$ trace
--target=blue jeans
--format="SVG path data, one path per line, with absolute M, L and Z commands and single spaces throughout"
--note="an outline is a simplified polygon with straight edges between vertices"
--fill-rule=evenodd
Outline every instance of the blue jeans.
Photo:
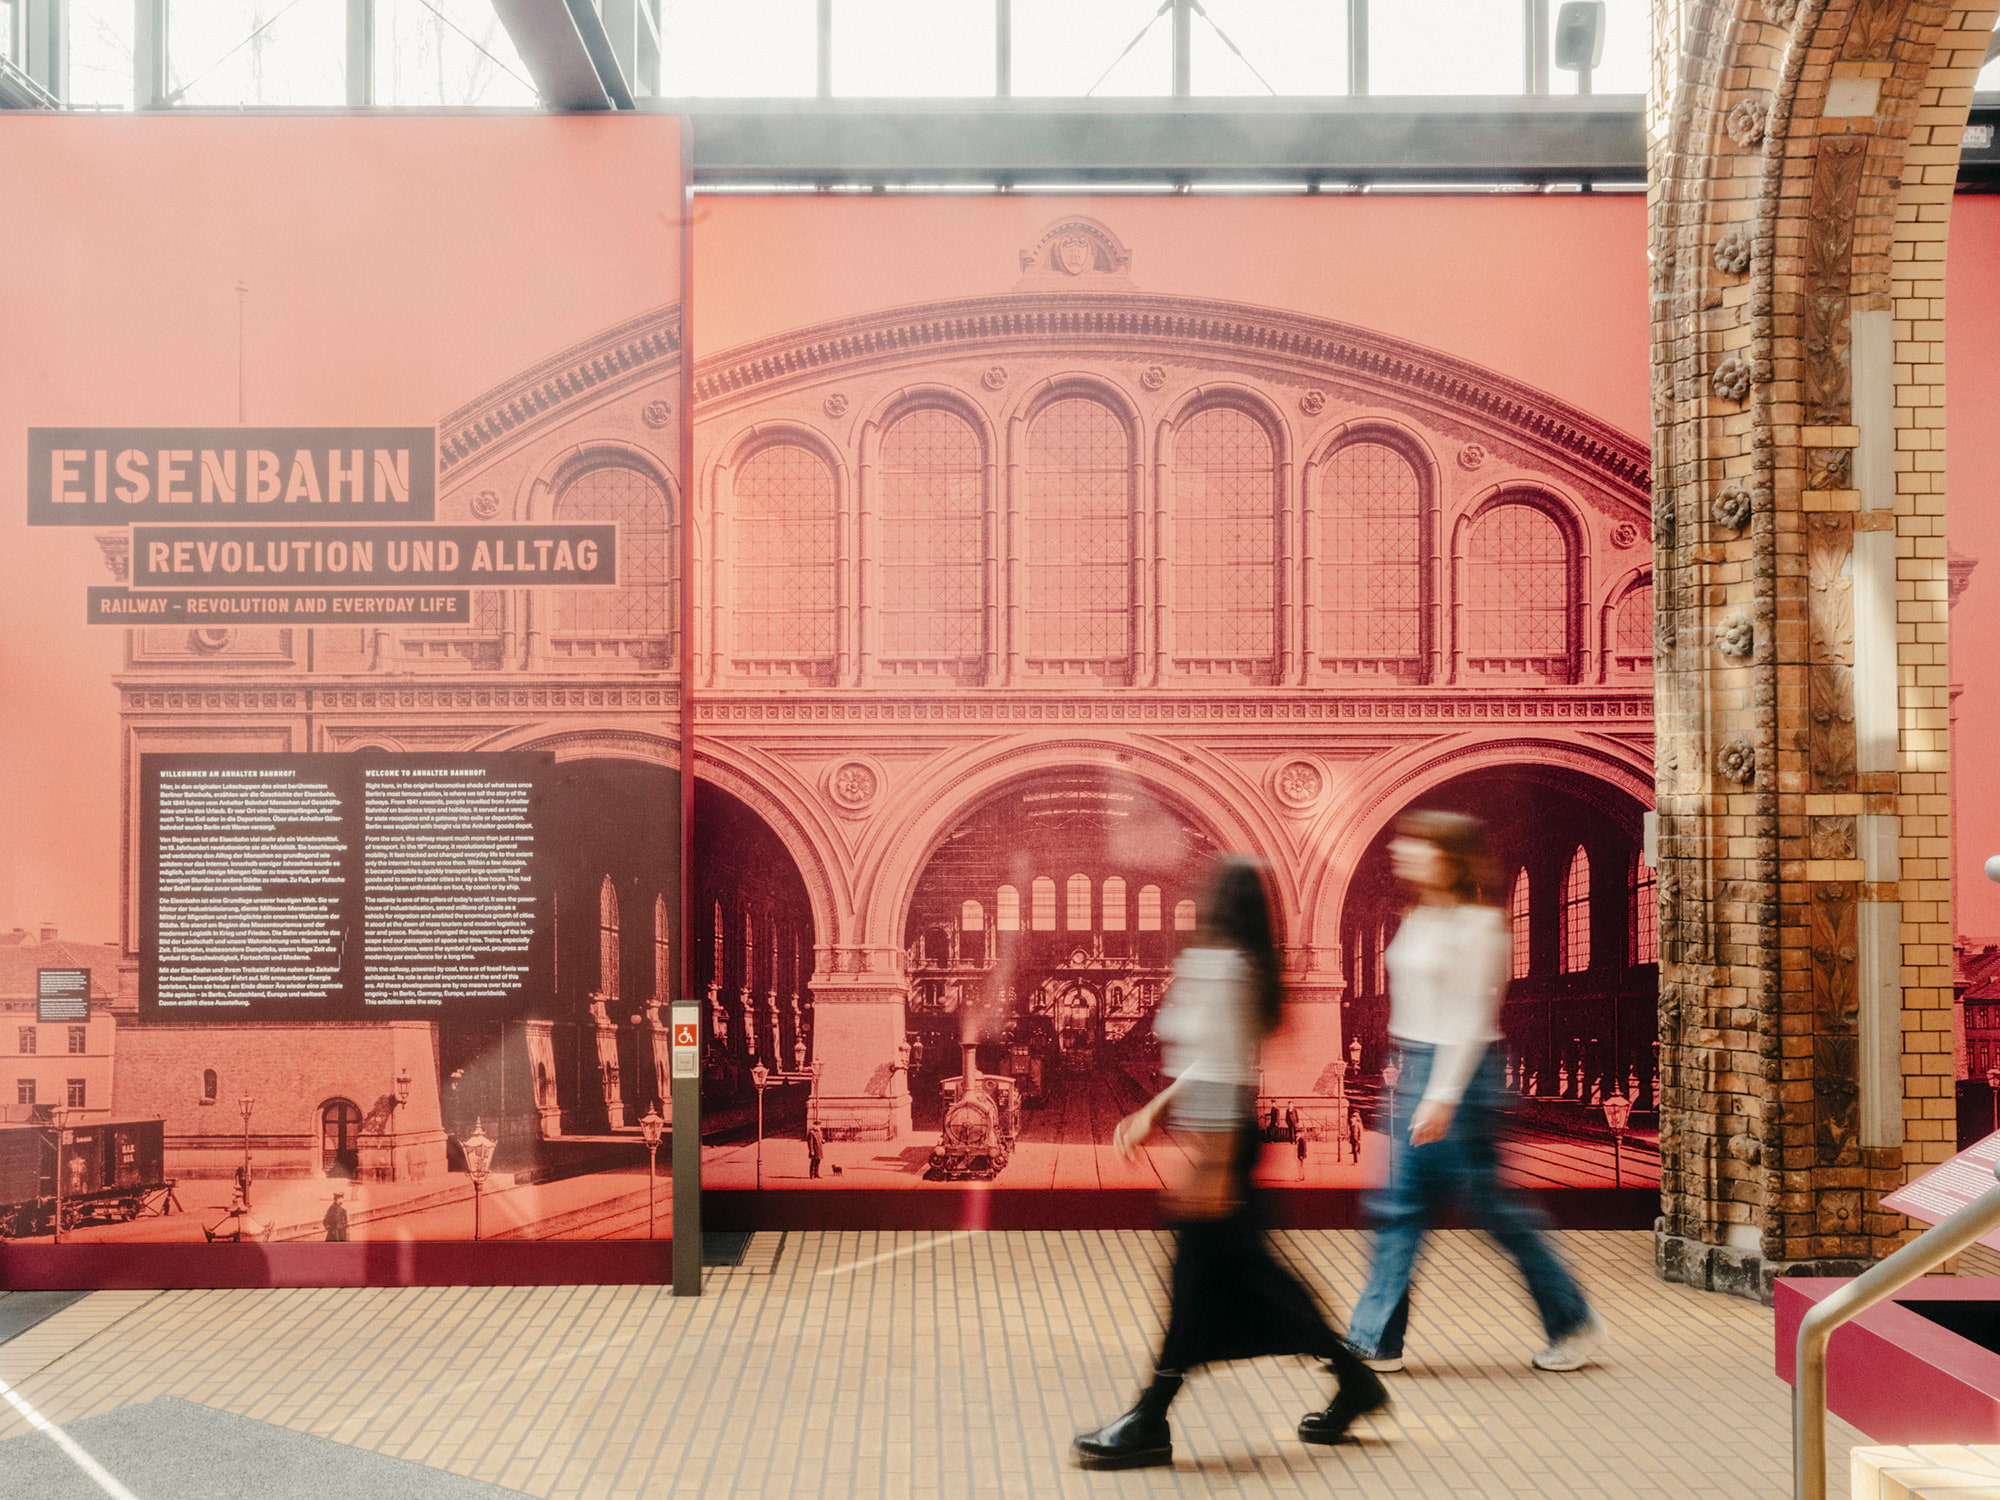
M 1398 1042 L 1400 1071 L 1387 1128 L 1392 1143 L 1389 1180 L 1368 1202 L 1369 1215 L 1377 1231 L 1371 1275 L 1352 1316 L 1348 1342 L 1366 1358 L 1401 1357 L 1409 1315 L 1411 1278 L 1424 1237 L 1448 1202 L 1461 1197 L 1472 1221 L 1491 1235 L 1519 1266 L 1551 1343 L 1580 1329 L 1592 1316 L 1582 1292 L 1545 1237 L 1546 1218 L 1499 1182 L 1496 1129 L 1506 1093 L 1501 1048 L 1490 1047 L 1475 1072 L 1443 1139 L 1417 1147 L 1409 1142 L 1410 1121 L 1429 1081 L 1434 1049 L 1426 1045 Z

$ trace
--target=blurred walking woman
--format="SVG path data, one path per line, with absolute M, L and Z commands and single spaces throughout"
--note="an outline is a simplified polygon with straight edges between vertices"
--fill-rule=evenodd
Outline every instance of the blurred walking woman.
M 1250 1178 L 1260 1143 L 1255 1111 L 1259 1044 L 1277 1026 L 1283 1001 L 1267 891 L 1257 865 L 1235 856 L 1219 863 L 1193 942 L 1177 959 L 1172 985 L 1154 1023 L 1172 1084 L 1116 1126 L 1114 1145 L 1129 1161 L 1167 1113 L 1188 1142 L 1193 1162 L 1186 1180 L 1168 1192 L 1166 1207 L 1176 1229 L 1168 1322 L 1153 1378 L 1131 1411 L 1074 1441 L 1076 1460 L 1086 1468 L 1133 1468 L 1173 1462 L 1167 1411 L 1187 1372 L 1208 1362 L 1299 1353 L 1329 1362 L 1340 1378 L 1332 1404 L 1302 1419 L 1298 1435 L 1307 1442 L 1340 1443 L 1353 1419 L 1387 1405 L 1383 1386 L 1334 1333 L 1303 1286 L 1271 1255 Z
M 1371 1275 L 1352 1316 L 1349 1338 L 1356 1352 L 1378 1372 L 1402 1369 L 1413 1269 L 1424 1237 L 1450 1200 L 1460 1198 L 1471 1216 L 1518 1263 L 1543 1324 L 1548 1343 L 1531 1361 L 1539 1370 L 1572 1371 L 1588 1363 L 1601 1329 L 1578 1285 L 1547 1242 L 1542 1217 L 1499 1183 L 1497 1131 L 1506 1093 L 1498 1020 L 1512 949 L 1506 917 L 1486 899 L 1494 887 L 1484 826 L 1473 818 L 1441 811 L 1417 811 L 1400 818 L 1389 851 L 1392 867 L 1412 904 L 1385 954 L 1391 1001 L 1389 1028 L 1400 1068 L 1387 1124 L 1392 1149 L 1388 1182 L 1368 1205 L 1377 1231 Z

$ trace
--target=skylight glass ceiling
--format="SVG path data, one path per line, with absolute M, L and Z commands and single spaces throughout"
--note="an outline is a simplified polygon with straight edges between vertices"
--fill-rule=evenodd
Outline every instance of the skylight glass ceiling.
M 636 96 L 683 99 L 1158 98 L 1183 94 L 1207 98 L 1444 97 L 1643 93 L 1647 85 L 1649 0 L 1607 0 L 1602 57 L 1586 80 L 1534 56 L 1537 36 L 1546 41 L 1561 0 L 594 0 L 607 22 L 640 26 L 647 39 L 629 82 Z M 19 61 L 28 14 L 52 6 L 62 17 L 67 63 L 59 94 L 75 109 L 125 109 L 141 98 L 136 14 L 157 3 L 164 16 L 163 102 L 184 108 L 331 107 L 360 102 L 391 106 L 534 108 L 531 78 L 489 0 L 24 0 L 0 0 L 0 53 Z M 345 77 L 355 17 L 366 17 L 373 68 L 364 82 Z M 1981 74 L 1981 90 L 2000 89 L 2000 60 Z

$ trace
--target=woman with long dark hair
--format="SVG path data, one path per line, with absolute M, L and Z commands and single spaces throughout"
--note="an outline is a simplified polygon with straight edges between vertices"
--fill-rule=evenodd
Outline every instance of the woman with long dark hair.
M 1339 1387 L 1329 1406 L 1302 1419 L 1298 1436 L 1312 1443 L 1340 1443 L 1353 1420 L 1388 1404 L 1382 1384 L 1351 1352 L 1325 1320 L 1306 1288 L 1272 1256 L 1250 1177 L 1260 1144 L 1255 1111 L 1259 1047 L 1280 1021 L 1283 997 L 1268 894 L 1258 865 L 1233 855 L 1220 860 L 1192 942 L 1176 961 L 1172 986 L 1153 1024 L 1172 1083 L 1116 1127 L 1113 1144 L 1129 1161 L 1167 1113 L 1188 1142 L 1193 1161 L 1187 1178 L 1167 1193 L 1167 1211 L 1176 1228 L 1168 1323 L 1152 1380 L 1132 1409 L 1106 1426 L 1075 1439 L 1076 1460 L 1087 1468 L 1126 1468 L 1171 1464 L 1172 1444 L 1167 1412 L 1188 1371 L 1210 1362 L 1298 1353 L 1325 1360 L 1338 1374 Z
M 1413 1271 L 1424 1237 L 1455 1197 L 1518 1264 L 1543 1324 L 1548 1344 L 1531 1359 L 1537 1370 L 1570 1372 L 1589 1363 L 1602 1330 L 1573 1276 L 1549 1246 L 1542 1217 L 1499 1181 L 1498 1127 L 1506 1096 L 1499 1018 L 1512 944 L 1505 916 L 1492 901 L 1497 889 L 1483 825 L 1473 817 L 1427 809 L 1398 819 L 1388 855 L 1411 905 L 1384 956 L 1392 1001 L 1389 1027 L 1399 1069 L 1386 1127 L 1392 1144 L 1388 1182 L 1369 1202 L 1377 1234 L 1370 1279 L 1355 1308 L 1348 1336 L 1356 1351 L 1374 1371 L 1401 1370 Z

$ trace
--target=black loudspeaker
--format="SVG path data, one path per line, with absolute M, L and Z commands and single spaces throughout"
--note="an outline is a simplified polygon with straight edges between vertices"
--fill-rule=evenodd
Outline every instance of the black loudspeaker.
M 1602 58 L 1605 9 L 1604 0 L 1570 0 L 1561 5 L 1556 17 L 1553 34 L 1553 57 L 1555 68 L 1575 72 L 1597 68 Z

